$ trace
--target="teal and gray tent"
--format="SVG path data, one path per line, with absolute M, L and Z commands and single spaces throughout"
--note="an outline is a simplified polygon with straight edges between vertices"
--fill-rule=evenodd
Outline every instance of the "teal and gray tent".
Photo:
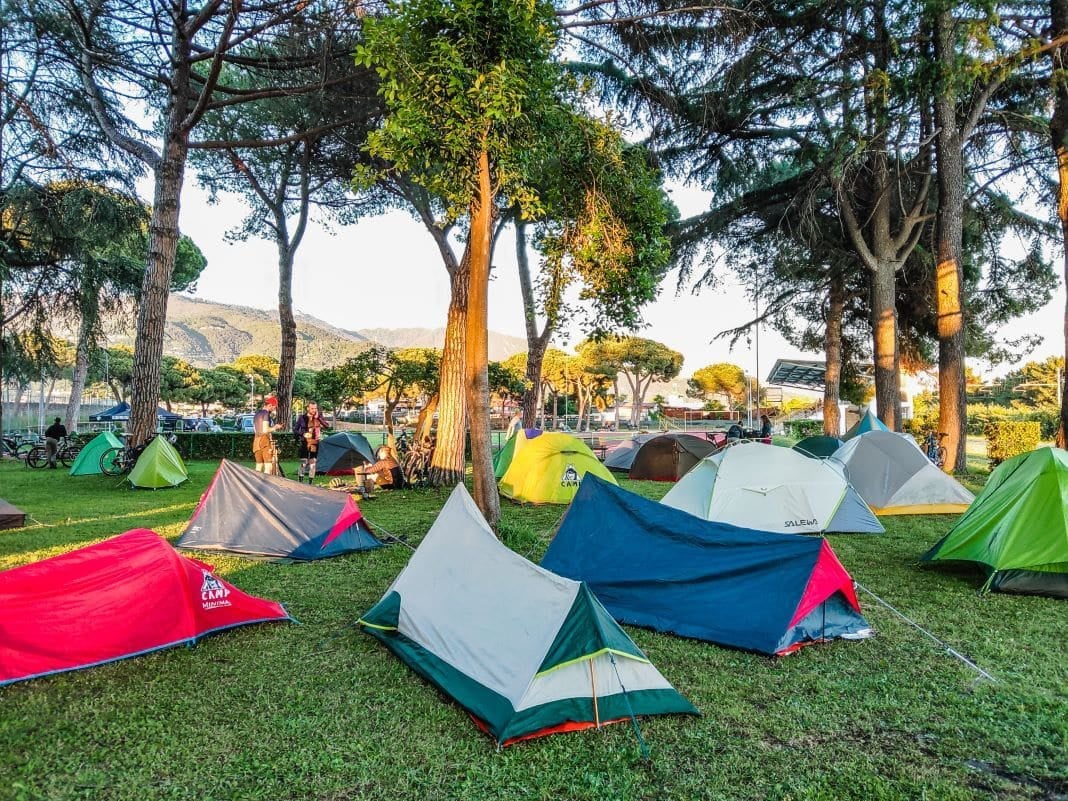
M 847 441 L 855 437 L 870 431 L 878 431 L 889 432 L 890 430 L 869 408 L 858 422 L 851 427 L 843 436 L 843 440 Z
M 794 445 L 793 449 L 807 456 L 815 458 L 829 458 L 845 443 L 838 438 L 824 435 L 805 437 Z
M 351 475 L 354 469 L 362 465 L 375 462 L 374 449 L 361 433 L 346 431 L 332 434 L 321 441 L 318 452 L 317 471 L 322 474 L 335 475 Z
M 177 544 L 179 548 L 214 551 L 224 551 L 261 557 L 315 560 L 380 547 L 381 543 L 373 536 L 355 500 L 349 495 L 295 482 L 281 477 L 261 473 L 224 459 Z
M 70 469 L 69 474 L 73 476 L 90 475 L 98 475 L 103 473 L 100 464 L 100 457 L 104 452 L 113 448 L 121 448 L 124 443 L 110 431 L 106 431 L 99 434 L 82 448 Z
M 500 746 L 547 734 L 594 727 L 638 715 L 697 712 L 664 678 L 583 583 L 564 578 L 525 560 L 498 541 L 462 484 L 456 487 L 425 538 L 380 602 L 359 619 L 360 624 L 414 670 L 459 703 Z

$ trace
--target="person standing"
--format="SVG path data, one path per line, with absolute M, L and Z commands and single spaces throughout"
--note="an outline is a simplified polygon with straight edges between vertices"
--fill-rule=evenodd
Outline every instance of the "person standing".
M 761 424 L 760 436 L 764 439 L 770 439 L 772 435 L 772 424 L 769 418 L 766 414 L 762 414 L 760 418 L 762 425 Z
M 60 440 L 68 436 L 68 432 L 62 423 L 60 417 L 55 417 L 52 425 L 48 427 L 44 433 L 46 452 L 48 467 L 56 470 L 57 464 L 56 465 L 59 444 Z
M 264 399 L 263 406 L 255 415 L 253 419 L 253 454 L 255 462 L 255 470 L 267 474 L 275 474 L 275 448 L 272 435 L 274 431 L 281 429 L 281 425 L 274 422 L 273 414 L 277 409 L 277 399 L 273 396 L 269 396 Z
M 299 456 L 301 460 L 297 478 L 298 482 L 302 482 L 306 476 L 310 484 L 316 475 L 317 454 L 320 442 L 327 427 L 325 421 L 321 416 L 316 402 L 308 402 L 305 413 L 296 418 L 293 427 L 294 434 L 298 441 Z

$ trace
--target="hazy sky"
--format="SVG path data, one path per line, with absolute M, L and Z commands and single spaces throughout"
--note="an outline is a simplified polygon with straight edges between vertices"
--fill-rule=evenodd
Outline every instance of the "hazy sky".
M 447 275 L 432 239 L 422 226 L 398 211 L 328 233 L 321 225 L 311 225 L 296 258 L 293 293 L 296 309 L 346 329 L 382 327 L 443 327 L 448 303 Z M 265 240 L 229 243 L 223 236 L 242 221 L 246 207 L 239 196 L 226 196 L 214 206 L 192 180 L 188 180 L 182 197 L 181 228 L 203 251 L 209 261 L 195 293 L 199 298 L 266 309 L 277 305 L 277 265 L 274 244 Z M 676 277 L 673 273 L 664 283 L 658 300 L 644 312 L 648 327 L 636 333 L 665 343 L 684 354 L 683 376 L 717 361 L 733 361 L 752 373 L 756 366 L 755 352 L 742 341 L 732 352 L 725 340 L 712 340 L 719 331 L 741 324 L 754 313 L 735 277 L 727 275 L 721 288 L 698 295 L 676 293 Z M 521 337 L 525 335 L 512 236 L 507 231 L 498 242 L 491 286 L 489 323 L 492 330 Z M 1015 323 L 1012 332 L 1036 331 L 1046 338 L 1032 358 L 1063 352 L 1064 287 L 1060 287 L 1052 302 L 1038 313 Z M 801 354 L 771 330 L 760 331 L 760 377 L 763 381 L 776 357 L 820 358 L 822 354 Z M 676 188 L 671 195 L 685 216 L 707 207 L 702 192 Z M 143 185 L 142 195 L 151 198 L 151 185 Z M 569 343 L 574 344 L 581 335 L 574 331 Z

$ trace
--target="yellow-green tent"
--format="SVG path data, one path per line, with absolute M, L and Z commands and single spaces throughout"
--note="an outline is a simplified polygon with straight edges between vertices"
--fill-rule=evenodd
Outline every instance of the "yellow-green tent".
M 157 489 L 158 488 L 177 486 L 189 478 L 185 465 L 175 448 L 162 436 L 156 436 L 145 449 L 138 459 L 128 478 L 131 484 L 136 487 Z
M 567 504 L 573 499 L 585 474 L 591 473 L 613 484 L 617 484 L 616 479 L 583 442 L 567 434 L 555 432 L 537 432 L 520 430 L 516 433 L 514 449 L 511 462 L 499 483 L 501 494 L 516 501 L 539 504 Z

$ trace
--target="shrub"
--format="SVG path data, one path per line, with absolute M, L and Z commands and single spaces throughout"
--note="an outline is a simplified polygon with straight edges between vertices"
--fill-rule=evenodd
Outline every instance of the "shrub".
M 1002 421 L 988 424 L 985 431 L 987 442 L 987 453 L 992 467 L 1019 454 L 1037 449 L 1040 440 L 1041 430 L 1040 422 L 1034 421 Z
M 784 428 L 788 435 L 800 440 L 810 436 L 817 436 L 823 434 L 823 420 L 793 420 L 785 423 Z

